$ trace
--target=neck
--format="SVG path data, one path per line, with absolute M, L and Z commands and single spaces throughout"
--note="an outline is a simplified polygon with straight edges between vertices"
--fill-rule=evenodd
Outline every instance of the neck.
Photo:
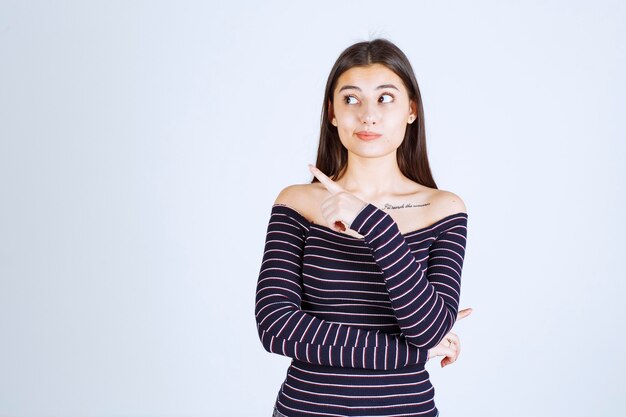
M 375 158 L 365 158 L 357 156 L 349 152 L 348 159 L 344 175 L 337 181 L 342 187 L 348 191 L 371 201 L 394 192 L 407 180 L 400 170 L 396 158 L 396 152 L 391 153 L 383 157 Z

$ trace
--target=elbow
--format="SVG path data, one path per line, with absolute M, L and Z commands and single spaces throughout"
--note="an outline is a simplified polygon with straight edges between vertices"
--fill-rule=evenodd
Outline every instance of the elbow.
M 270 351 L 270 344 L 266 341 L 272 337 L 267 337 L 266 329 L 263 323 L 266 318 L 266 314 L 260 314 L 259 310 L 255 311 L 255 321 L 258 335 L 259 339 L 263 346 L 266 351 Z
M 266 310 L 261 313 L 257 313 L 255 316 L 258 336 L 265 350 L 270 353 L 276 353 L 279 342 L 276 332 L 277 325 L 281 324 L 274 321 L 273 322 L 275 311 L 268 311 Z
M 273 353 L 272 347 L 272 343 L 274 338 L 274 336 L 268 333 L 264 327 L 260 323 L 260 321 L 257 316 L 256 324 L 257 326 L 257 331 L 259 339 L 264 349 L 269 353 Z
M 285 334 L 288 334 L 288 327 L 289 323 L 297 309 L 293 302 L 286 300 L 278 300 L 280 301 L 269 302 L 262 304 L 257 304 L 255 315 L 258 336 L 265 350 L 271 353 L 279 353 L 284 351 Z
M 261 343 L 265 351 L 269 353 L 274 353 L 272 349 L 272 342 L 271 344 L 272 337 L 268 335 L 264 335 L 260 334 L 259 336 L 261 341 Z

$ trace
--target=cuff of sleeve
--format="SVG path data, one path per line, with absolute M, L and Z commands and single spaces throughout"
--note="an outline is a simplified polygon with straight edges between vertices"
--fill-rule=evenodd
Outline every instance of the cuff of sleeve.
M 376 228 L 387 215 L 387 214 L 371 203 L 368 203 L 357 215 L 351 224 L 350 228 L 356 231 L 360 234 L 366 237 Z

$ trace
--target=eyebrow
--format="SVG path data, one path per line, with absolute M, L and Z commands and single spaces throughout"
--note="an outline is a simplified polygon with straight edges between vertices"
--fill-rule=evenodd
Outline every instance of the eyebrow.
M 346 85 L 341 87 L 338 91 L 339 92 L 349 89 L 356 89 L 354 90 L 363 91 L 359 87 L 351 85 Z M 376 90 L 381 89 L 387 88 L 391 88 L 395 89 L 399 91 L 399 90 L 395 85 L 391 84 L 384 84 L 377 87 L 376 86 Z

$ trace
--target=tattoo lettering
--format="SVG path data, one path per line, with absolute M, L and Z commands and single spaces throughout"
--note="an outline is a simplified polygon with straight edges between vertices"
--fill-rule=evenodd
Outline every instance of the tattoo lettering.
M 430 203 L 420 204 L 407 203 L 403 203 L 400 205 L 394 205 L 386 203 L 385 202 L 383 209 L 390 209 L 388 210 L 394 209 L 411 208 L 422 207 L 430 205 Z

